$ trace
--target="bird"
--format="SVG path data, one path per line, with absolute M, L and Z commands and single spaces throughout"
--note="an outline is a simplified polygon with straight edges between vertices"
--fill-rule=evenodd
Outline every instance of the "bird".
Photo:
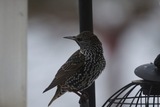
M 67 39 L 73 40 L 79 45 L 80 49 L 79 49 L 71 55 L 67 61 L 61 66 L 50 85 L 43 91 L 43 93 L 55 87 L 57 87 L 55 94 L 49 103 L 48 106 L 50 106 L 52 102 L 67 92 L 73 92 L 77 94 L 78 96 L 83 97 L 83 91 L 93 84 L 94 82 L 102 72 L 104 69 L 106 65 L 106 62 L 104 57 L 103 52 L 102 44 L 96 35 L 89 31 L 86 31 L 82 32 L 76 36 L 71 36 L 63 37 Z

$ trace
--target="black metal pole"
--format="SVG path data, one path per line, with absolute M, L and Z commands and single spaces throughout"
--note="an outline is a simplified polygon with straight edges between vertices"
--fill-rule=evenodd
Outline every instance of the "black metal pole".
M 79 0 L 79 12 L 80 28 L 80 32 L 86 31 L 90 31 L 93 32 L 93 26 L 92 11 L 92 0 Z M 96 107 L 95 98 L 95 83 L 93 83 L 88 89 L 84 90 L 84 91 L 88 93 L 89 101 L 88 103 L 86 100 L 86 103 L 80 103 L 80 107 Z
M 93 25 L 92 12 L 92 0 L 79 0 L 79 16 L 80 20 L 79 18 L 80 22 L 80 32 L 87 31 L 91 31 L 92 33 L 93 29 Z

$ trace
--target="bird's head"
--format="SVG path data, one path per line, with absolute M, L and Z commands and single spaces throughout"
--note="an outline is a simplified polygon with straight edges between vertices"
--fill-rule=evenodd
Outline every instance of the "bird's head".
M 76 36 L 70 36 L 64 37 L 64 38 L 73 40 L 77 42 L 77 44 L 81 47 L 79 48 L 84 48 L 96 45 L 101 45 L 101 43 L 97 37 L 97 36 L 92 33 L 92 32 L 89 31 L 85 31 Z

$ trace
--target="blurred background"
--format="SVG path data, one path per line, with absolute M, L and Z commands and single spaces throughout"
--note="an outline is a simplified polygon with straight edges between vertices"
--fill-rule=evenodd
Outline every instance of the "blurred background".
M 94 32 L 102 42 L 104 50 L 104 54 L 107 62 L 107 65 L 104 71 L 96 81 L 96 103 L 97 107 L 101 107 L 106 100 L 115 92 L 119 89 L 133 80 L 140 79 L 134 75 L 134 69 L 140 65 L 147 63 L 153 62 L 155 58 L 160 52 L 160 1 L 156 0 L 93 0 L 93 14 Z M 79 21 L 78 4 L 78 0 L 70 0 L 66 2 L 66 0 L 29 0 L 28 6 L 29 10 L 28 31 L 28 78 L 27 85 L 28 89 L 27 95 L 28 107 L 47 107 L 48 103 L 54 95 L 56 88 L 43 94 L 43 90 L 48 86 L 53 79 L 58 70 L 61 66 L 69 57 L 72 53 L 79 49 L 78 45 L 73 41 L 63 39 L 64 36 L 77 35 L 79 32 Z M 73 93 L 67 93 L 52 103 L 51 107 L 78 107 L 79 97 Z

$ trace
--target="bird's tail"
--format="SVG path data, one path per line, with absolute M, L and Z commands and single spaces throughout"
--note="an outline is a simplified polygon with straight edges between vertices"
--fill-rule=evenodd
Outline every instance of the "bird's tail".
M 65 93 L 67 92 L 60 87 L 61 86 L 57 86 L 57 88 L 56 92 L 54 96 L 49 103 L 48 106 L 50 106 L 52 102 L 58 98 Z

